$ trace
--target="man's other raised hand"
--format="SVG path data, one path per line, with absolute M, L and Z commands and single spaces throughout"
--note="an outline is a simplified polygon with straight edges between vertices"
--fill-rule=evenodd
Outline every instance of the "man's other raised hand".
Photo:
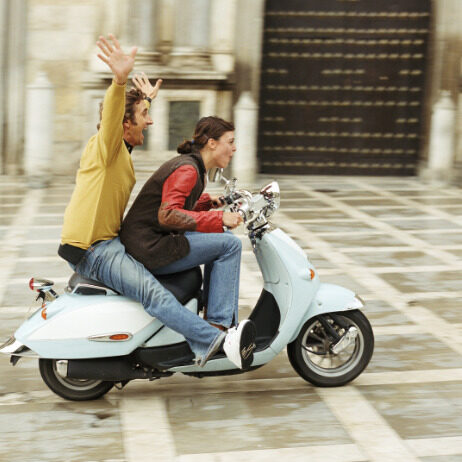
M 155 86 L 152 85 L 144 72 L 140 74 L 135 74 L 132 80 L 135 86 L 142 92 L 147 96 L 153 100 L 157 95 L 159 90 L 162 83 L 162 79 L 157 79 Z

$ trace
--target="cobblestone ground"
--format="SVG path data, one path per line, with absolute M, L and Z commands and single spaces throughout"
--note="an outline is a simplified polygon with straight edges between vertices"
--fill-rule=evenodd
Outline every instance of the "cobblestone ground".
M 377 341 L 374 356 L 366 372 L 347 387 L 332 389 L 315 388 L 295 375 L 283 351 L 272 363 L 256 371 L 242 375 L 201 380 L 180 375 L 154 382 L 132 381 L 123 391 L 113 390 L 102 400 L 81 403 L 67 402 L 52 394 L 40 379 L 36 360 L 23 360 L 13 369 L 5 356 L 0 358 L 0 460 L 5 462 L 46 461 L 118 462 L 162 461 L 199 462 L 256 461 L 339 461 L 462 462 L 462 201 L 461 189 L 425 184 L 414 178 L 286 177 L 280 180 L 283 205 L 273 220 L 299 242 L 318 269 L 322 281 L 343 285 L 359 293 L 367 303 L 366 313 L 373 326 Z M 26 282 L 34 275 L 53 279 L 60 292 L 71 274 L 68 266 L 55 255 L 64 211 L 72 190 L 72 178 L 58 180 L 48 189 L 28 190 L 22 179 L 0 177 L 0 343 L 12 334 L 34 303 Z M 244 247 L 241 284 L 241 318 L 248 315 L 263 286 L 257 265 L 247 239 L 241 230 Z M 137 191 L 149 174 L 148 164 L 139 164 Z M 270 178 L 261 178 L 260 185 Z

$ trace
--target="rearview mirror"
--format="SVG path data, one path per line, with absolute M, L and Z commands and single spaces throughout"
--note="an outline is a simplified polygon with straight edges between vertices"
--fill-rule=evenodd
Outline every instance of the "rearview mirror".
M 207 174 L 208 178 L 209 181 L 213 183 L 214 183 L 220 182 L 228 184 L 228 180 L 223 176 L 223 168 L 218 168 L 214 167 L 209 170 Z
M 208 180 L 213 183 L 220 182 L 222 182 L 221 181 L 223 177 L 223 169 L 214 167 L 209 170 L 207 176 L 208 176 Z
M 273 182 L 267 185 L 261 189 L 260 194 L 262 194 L 266 199 L 271 200 L 276 200 L 276 201 L 280 200 L 280 190 L 279 186 L 277 182 L 273 181 Z

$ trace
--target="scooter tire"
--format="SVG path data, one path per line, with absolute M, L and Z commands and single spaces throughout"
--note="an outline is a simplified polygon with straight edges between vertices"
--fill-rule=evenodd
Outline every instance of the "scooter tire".
M 97 380 L 80 380 L 68 378 L 63 376 L 58 372 L 57 365 L 58 360 L 52 359 L 47 359 L 39 358 L 39 368 L 41 376 L 46 385 L 57 395 L 65 399 L 73 401 L 81 401 L 96 400 L 108 392 L 114 386 L 113 382 Z
M 290 363 L 296 372 L 305 380 L 316 386 L 323 387 L 336 387 L 345 385 L 353 380 L 362 373 L 367 366 L 372 356 L 374 348 L 374 336 L 370 323 L 364 314 L 360 310 L 347 311 L 335 314 L 345 319 L 358 329 L 359 333 L 355 340 L 355 344 L 352 353 L 351 358 L 347 359 L 345 363 L 336 368 L 324 368 L 320 364 L 316 364 L 316 360 L 322 361 L 322 355 L 318 353 L 316 354 L 309 354 L 309 336 L 311 332 L 316 324 L 316 318 L 312 318 L 305 323 L 296 339 L 287 346 L 287 351 Z M 332 353 L 326 352 L 325 358 L 334 358 Z

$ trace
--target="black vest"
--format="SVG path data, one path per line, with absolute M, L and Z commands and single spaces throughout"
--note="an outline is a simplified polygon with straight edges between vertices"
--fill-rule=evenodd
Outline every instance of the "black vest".
M 158 213 L 162 200 L 162 189 L 165 181 L 178 167 L 185 165 L 192 165 L 197 171 L 198 177 L 190 195 L 185 199 L 184 210 L 193 210 L 196 203 L 203 192 L 206 170 L 200 152 L 178 156 L 164 163 L 147 181 L 138 195 L 123 222 L 120 233 L 120 238 L 128 253 L 145 266 L 148 270 L 152 271 L 160 267 L 165 266 L 186 256 L 189 252 L 189 244 L 183 232 L 171 231 L 162 228 L 158 220 Z

